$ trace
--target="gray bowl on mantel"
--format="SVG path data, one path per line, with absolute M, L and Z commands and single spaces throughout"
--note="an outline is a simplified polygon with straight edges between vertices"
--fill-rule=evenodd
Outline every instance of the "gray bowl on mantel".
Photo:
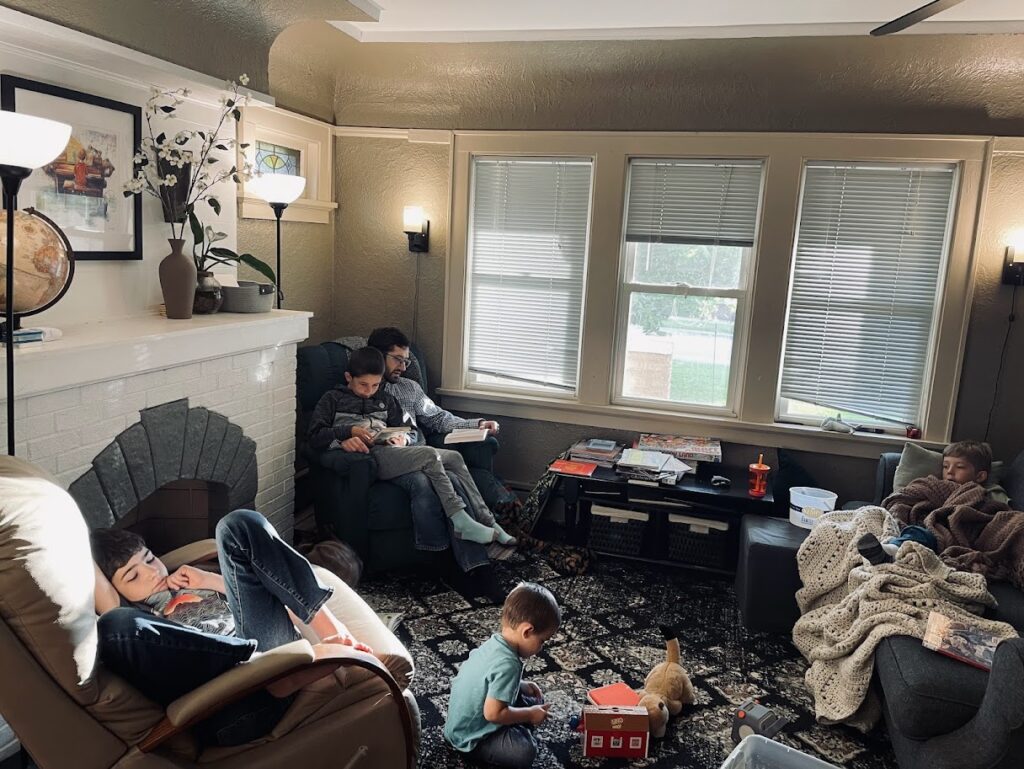
M 222 286 L 224 300 L 220 312 L 247 313 L 254 313 L 269 312 L 273 307 L 274 303 L 275 285 L 268 283 L 259 283 L 252 281 L 238 280 L 238 286 Z

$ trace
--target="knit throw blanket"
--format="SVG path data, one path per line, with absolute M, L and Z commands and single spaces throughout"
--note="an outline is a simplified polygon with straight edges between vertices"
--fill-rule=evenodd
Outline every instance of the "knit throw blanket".
M 930 476 L 914 480 L 900 492 L 894 493 L 883 501 L 883 506 L 905 524 L 923 525 L 935 534 L 941 559 L 947 564 L 958 569 L 982 574 L 990 579 L 1010 582 L 1019 589 L 1024 589 L 1024 512 L 1009 509 L 1007 505 L 987 498 L 985 489 L 975 483 L 960 484 Z
M 884 638 L 902 634 L 922 639 L 930 610 L 938 611 L 954 619 L 966 620 L 1002 638 L 1017 635 L 1010 625 L 974 617 L 995 603 L 981 574 L 954 571 L 928 549 L 914 542 L 906 543 L 900 549 L 894 563 L 871 566 L 857 553 L 856 541 L 868 531 L 882 539 L 896 534 L 898 527 L 894 518 L 883 508 L 867 507 L 854 511 L 840 511 L 824 514 L 798 550 L 797 561 L 803 586 L 796 596 L 802 615 L 793 629 L 793 642 L 810 664 L 804 681 L 814 697 L 817 719 L 824 723 L 846 723 L 867 732 L 877 721 L 881 712 L 877 696 L 869 692 L 876 648 Z

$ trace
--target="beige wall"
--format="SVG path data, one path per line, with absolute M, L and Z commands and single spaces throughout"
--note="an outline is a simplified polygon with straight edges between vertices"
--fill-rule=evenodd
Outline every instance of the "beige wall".
M 333 308 L 332 285 L 334 270 L 334 224 L 282 222 L 282 285 L 285 293 L 284 308 L 311 311 L 314 315 L 310 322 L 310 335 L 305 344 L 314 344 L 335 338 L 333 331 Z M 239 251 L 252 253 L 274 268 L 276 257 L 276 222 L 269 220 L 238 218 L 238 237 Z M 247 267 L 241 265 L 238 275 L 240 279 L 266 281 L 259 274 Z
M 335 137 L 335 192 L 339 207 L 335 220 L 335 335 L 366 335 L 374 326 L 397 325 L 415 338 L 426 358 L 432 387 L 438 384 L 442 348 L 445 264 L 447 257 L 447 220 L 449 169 L 449 145 L 409 143 L 403 140 Z M 402 230 L 402 210 L 405 205 L 421 205 L 430 221 L 430 252 L 416 255 L 409 252 L 407 239 Z M 418 314 L 414 305 L 417 258 L 420 263 Z
M 1017 322 L 1010 331 L 1002 373 L 997 380 L 1000 356 L 1009 324 L 1010 304 L 1013 288 L 1000 283 L 1006 245 L 1012 233 L 1024 233 L 1024 145 L 1019 153 L 995 152 L 990 173 L 989 191 L 978 235 L 976 249 L 978 267 L 953 437 L 961 439 L 988 437 L 996 457 L 1011 457 L 1024 447 L 1024 412 L 1020 400 L 1024 387 L 1024 338 L 1019 327 L 1024 303 L 1024 290 L 1017 290 Z

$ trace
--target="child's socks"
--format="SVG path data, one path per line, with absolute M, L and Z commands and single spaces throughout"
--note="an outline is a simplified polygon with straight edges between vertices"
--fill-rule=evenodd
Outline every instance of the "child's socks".
M 463 509 L 449 516 L 456 534 L 459 538 L 483 544 L 489 544 L 496 539 L 497 531 L 476 521 Z
M 516 538 L 504 531 L 500 524 L 494 523 L 493 528 L 496 534 L 494 541 L 505 546 L 515 546 L 517 542 Z

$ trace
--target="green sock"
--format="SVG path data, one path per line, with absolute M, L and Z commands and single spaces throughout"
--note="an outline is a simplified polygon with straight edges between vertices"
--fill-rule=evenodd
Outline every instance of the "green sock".
M 496 534 L 495 530 L 476 521 L 463 509 L 449 516 L 456 534 L 461 538 L 482 544 L 488 544 L 495 540 Z
M 493 528 L 496 533 L 495 541 L 502 545 L 509 546 L 515 546 L 517 542 L 516 538 L 509 534 L 498 524 L 494 522 Z

